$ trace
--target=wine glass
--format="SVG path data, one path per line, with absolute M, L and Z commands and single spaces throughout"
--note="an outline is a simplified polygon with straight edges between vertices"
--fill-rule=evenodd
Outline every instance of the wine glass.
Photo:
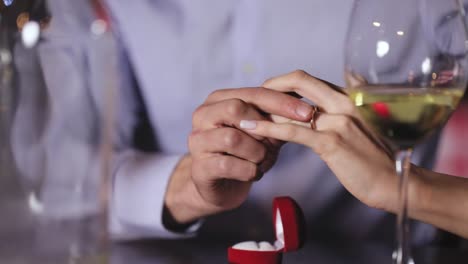
M 396 250 L 394 254 L 394 263 L 403 264 L 412 263 L 409 241 L 408 208 L 408 172 L 413 148 L 443 126 L 457 106 L 464 93 L 467 82 L 467 30 L 464 7 L 460 0 L 357 0 L 354 4 L 348 31 L 345 53 L 345 76 L 347 92 L 364 120 L 395 152 L 396 172 L 400 179 L 397 207 Z
M 96 3 L 86 0 L 73 1 L 65 0 L 30 0 L 26 1 L 4 1 L 0 6 L 0 166 L 0 235 L 2 242 L 0 248 L 1 263 L 108 263 L 107 249 L 108 235 L 108 206 L 110 185 L 110 166 L 113 90 L 117 81 L 114 39 L 105 22 L 97 16 L 92 7 Z

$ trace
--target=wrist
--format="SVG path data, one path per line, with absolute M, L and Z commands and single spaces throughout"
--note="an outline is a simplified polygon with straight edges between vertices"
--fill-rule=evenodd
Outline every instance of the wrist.
M 163 209 L 162 222 L 165 228 L 173 232 L 180 233 L 186 232 L 196 221 L 186 222 L 188 223 L 179 222 L 174 216 L 166 204 L 164 204 Z
M 204 216 L 202 213 L 204 211 L 196 205 L 198 200 L 197 198 L 198 192 L 191 178 L 191 159 L 190 155 L 185 155 L 180 161 L 172 173 L 166 192 L 164 201 L 163 220 L 164 226 L 170 230 L 175 231 L 182 231 L 188 227 L 200 218 Z
M 423 207 L 423 203 L 427 201 L 428 195 L 428 190 L 431 190 L 425 187 L 428 185 L 425 183 L 425 179 L 421 176 L 425 175 L 421 172 L 423 169 L 411 163 L 409 171 L 408 186 L 408 212 L 412 215 Z M 391 191 L 387 195 L 386 201 L 381 209 L 393 213 L 397 214 L 399 209 L 399 202 L 400 188 L 399 190 L 400 179 L 397 177 L 395 171 L 393 177 L 394 180 L 392 184 Z
M 413 165 L 410 176 L 409 197 L 409 203 L 408 210 L 410 217 L 415 218 L 427 211 L 433 206 L 432 201 L 432 184 L 430 177 L 427 177 L 427 170 L 423 168 Z
M 373 184 L 369 186 L 369 190 L 368 194 L 364 203 L 373 208 L 390 212 L 395 213 L 398 203 L 398 194 L 399 179 L 396 174 L 393 162 L 391 162 L 372 175 Z

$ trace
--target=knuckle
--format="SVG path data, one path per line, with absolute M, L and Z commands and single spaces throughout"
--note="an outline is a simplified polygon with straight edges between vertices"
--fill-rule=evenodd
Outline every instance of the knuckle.
M 352 102 L 347 98 L 344 98 L 343 102 L 340 104 L 342 109 L 341 112 L 352 115 L 355 115 L 356 113 L 356 108 Z
M 342 138 L 340 134 L 333 132 L 328 134 L 328 139 L 326 140 L 330 143 L 328 144 L 334 146 L 339 146 L 341 144 L 342 140 Z
M 294 81 L 299 82 L 307 78 L 310 75 L 307 72 L 301 69 L 298 69 L 294 71 L 293 70 L 292 74 L 291 74 Z
M 231 99 L 228 104 L 226 108 L 227 113 L 231 116 L 239 116 L 246 112 L 247 106 L 247 104 L 243 101 L 239 99 Z
M 216 90 L 214 91 L 213 91 L 208 95 L 207 100 L 208 101 L 215 100 L 220 97 L 223 92 L 223 90 Z
M 347 116 L 339 116 L 336 123 L 339 130 L 344 132 L 348 131 L 352 128 L 353 124 L 353 122 L 351 118 Z
M 205 103 L 210 103 L 217 102 L 221 100 L 222 100 L 234 89 L 230 88 L 232 89 L 227 88 L 229 89 L 220 89 L 213 91 L 210 93 L 205 101 Z
M 191 152 L 194 150 L 194 135 L 192 134 L 191 133 L 188 137 L 187 141 L 187 145 L 190 153 Z
M 197 134 L 195 134 L 191 133 L 188 138 L 188 143 L 187 141 L 188 147 L 190 152 L 195 152 L 196 150 L 197 143 L 196 145 L 196 143 L 198 139 Z
M 338 149 L 342 146 L 343 142 L 343 140 L 340 134 L 334 132 L 330 132 L 328 133 L 327 133 L 325 138 L 322 143 L 322 152 L 324 155 L 332 153 L 335 153 L 337 149 Z
M 245 174 L 245 180 L 248 181 L 253 181 L 257 179 L 257 174 L 258 176 L 259 172 L 258 166 L 252 163 L 249 163 L 246 167 L 244 176 Z
M 228 173 L 233 170 L 234 165 L 232 159 L 231 159 L 227 156 L 222 156 L 218 158 L 217 159 L 217 166 L 220 173 Z
M 203 105 L 201 105 L 196 108 L 192 114 L 192 125 L 196 125 L 197 124 L 203 119 L 203 115 L 205 106 Z
M 228 148 L 233 148 L 237 146 L 241 143 L 242 139 L 242 135 L 236 130 L 232 129 L 228 129 L 230 130 L 227 130 L 225 135 L 224 136 L 223 140 L 224 142 L 224 146 Z
M 263 147 L 259 148 L 259 153 L 257 158 L 254 162 L 258 164 L 258 163 L 262 162 L 266 159 L 268 151 L 267 151 L 266 147 L 262 146 Z
M 261 87 L 263 87 L 267 88 L 271 87 L 271 83 L 273 82 L 274 78 L 270 78 L 266 80 L 262 83 Z

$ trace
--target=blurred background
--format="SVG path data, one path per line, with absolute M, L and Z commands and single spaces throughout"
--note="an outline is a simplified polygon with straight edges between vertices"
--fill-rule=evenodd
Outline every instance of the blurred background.
M 2 217 L 0 224 L 0 263 L 80 263 L 81 259 L 86 259 L 87 263 L 104 263 L 108 238 L 107 202 L 110 149 L 109 123 L 111 111 L 110 103 L 113 99 L 110 88 L 115 87 L 113 71 L 115 67 L 112 59 L 113 39 L 104 25 L 99 32 L 89 30 L 80 34 L 61 34 L 53 41 L 42 30 L 49 26 L 51 19 L 44 1 L 21 1 L 1 0 L 0 5 L 0 173 L 0 209 Z M 93 13 L 81 10 L 80 14 L 90 18 L 82 22 L 91 24 L 97 20 Z

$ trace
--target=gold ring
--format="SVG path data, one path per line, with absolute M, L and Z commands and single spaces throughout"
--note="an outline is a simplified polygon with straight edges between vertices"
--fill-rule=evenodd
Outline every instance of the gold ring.
M 317 106 L 313 105 L 312 108 L 312 116 L 310 121 L 310 125 L 311 129 L 316 130 L 316 123 L 317 113 L 319 113 L 319 108 Z

